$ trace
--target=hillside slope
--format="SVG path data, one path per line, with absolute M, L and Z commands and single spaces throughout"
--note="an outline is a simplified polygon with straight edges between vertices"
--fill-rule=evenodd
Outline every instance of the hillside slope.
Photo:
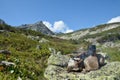
M 39 32 L 30 29 L 16 28 L 6 24 L 4 21 L 1 21 L 0 28 L 0 50 L 6 50 L 11 52 L 9 53 L 11 53 L 9 57 L 6 56 L 6 54 L 0 53 L 0 62 L 6 61 L 7 62 L 13 63 L 16 65 L 5 66 L 7 65 L 1 65 L 1 62 L 0 65 L 0 80 L 15 80 L 19 79 L 28 80 L 46 80 L 46 78 L 44 76 L 45 72 L 45 68 L 48 66 L 49 68 L 49 65 L 47 63 L 49 58 L 51 54 L 51 49 L 55 53 L 60 51 L 62 55 L 63 54 L 68 54 L 73 53 L 77 51 L 86 50 L 88 45 L 91 44 L 95 44 L 97 47 L 97 52 L 99 52 L 108 55 L 110 58 L 110 62 L 115 61 L 120 61 L 120 23 L 114 23 L 110 24 L 100 25 L 96 27 L 89 29 L 82 30 L 67 34 L 63 35 L 60 35 L 56 37 L 49 36 L 48 34 L 46 35 L 38 31 Z M 65 58 L 66 57 L 61 58 L 61 56 L 59 56 L 56 58 L 58 56 L 55 56 L 56 57 L 50 61 L 53 63 L 60 59 L 63 63 Z M 90 33 L 85 34 L 87 30 Z M 61 39 L 59 37 L 63 38 L 63 36 L 67 38 Z M 74 36 L 74 41 L 72 38 L 73 34 Z M 56 59 L 53 62 L 52 60 Z M 62 63 L 59 61 L 58 61 L 58 62 Z M 84 32 L 84 36 L 83 34 Z
M 58 35 L 60 38 L 65 39 L 69 39 L 78 40 L 86 36 L 98 34 L 103 33 L 106 31 L 114 29 L 120 27 L 120 23 L 118 22 L 119 23 L 115 23 L 105 24 L 99 25 L 95 27 L 86 29 L 80 30 L 70 33 L 62 35 Z M 114 30 L 113 32 L 115 32 Z M 111 34 L 112 34 L 112 33 L 111 32 Z
M 41 34 L 43 33 L 33 31 L 31 30 L 27 30 L 15 28 L 9 25 L 5 24 L 0 24 L 0 50 L 6 50 L 11 52 L 11 54 L 8 58 L 6 54 L 2 53 L 0 53 L 0 62 L 4 62 L 15 64 L 15 67 L 14 65 L 6 66 L 8 65 L 3 65 L 0 63 L 0 80 L 15 80 L 19 79 L 28 80 L 46 80 L 44 76 L 43 75 L 45 69 L 47 65 L 47 60 L 50 54 L 51 53 L 49 49 L 52 48 L 56 49 L 57 50 L 62 52 L 62 54 L 67 54 L 76 49 L 76 45 L 71 43 L 70 41 L 57 38 L 52 37 L 47 35 Z
M 92 28 L 80 30 L 70 33 L 66 34 L 58 35 L 59 38 L 70 40 L 74 43 L 79 45 L 78 51 L 81 51 L 81 49 L 87 49 L 87 46 L 91 44 L 92 44 L 96 45 L 98 49 L 97 51 L 101 51 L 101 52 L 105 53 L 110 56 L 111 61 L 120 61 L 120 22 L 115 23 L 105 24 L 99 25 L 97 26 Z

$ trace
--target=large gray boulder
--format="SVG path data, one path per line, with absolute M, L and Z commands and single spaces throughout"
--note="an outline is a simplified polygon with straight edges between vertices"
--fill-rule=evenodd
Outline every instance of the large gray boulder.
M 69 57 L 61 54 L 62 53 L 58 52 L 56 53 L 52 53 L 50 57 L 48 59 L 48 65 L 53 65 L 62 67 L 66 67 L 69 60 Z
M 49 80 L 120 80 L 120 62 L 112 62 L 108 63 L 104 66 L 97 70 L 92 71 L 88 72 L 85 74 L 84 74 L 80 72 L 72 72 L 68 73 L 66 67 L 62 67 L 58 65 L 65 64 L 64 62 L 66 58 L 65 56 L 61 58 L 60 59 L 56 53 L 54 56 L 52 54 L 48 60 L 48 64 L 49 63 L 47 68 L 46 69 L 44 73 L 44 76 Z M 61 54 L 60 57 L 62 56 Z M 56 56 L 58 57 L 55 57 Z

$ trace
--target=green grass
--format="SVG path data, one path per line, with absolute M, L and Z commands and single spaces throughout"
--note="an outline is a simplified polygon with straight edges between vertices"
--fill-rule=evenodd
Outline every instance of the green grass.
M 103 39 L 101 40 L 106 40 L 110 38 L 112 36 L 114 35 L 116 40 L 119 40 L 117 39 L 119 35 L 117 36 L 115 35 L 119 33 L 120 29 L 120 27 L 101 33 L 93 35 L 88 35 L 84 37 L 79 40 L 66 40 L 53 37 L 41 34 L 40 32 L 35 32 L 35 31 L 19 29 L 12 27 L 8 25 L 0 25 L 0 29 L 2 30 L 6 30 L 5 32 L 1 32 L 0 35 L 0 50 L 3 49 L 5 49 L 11 51 L 12 55 L 11 53 L 9 60 L 8 58 L 7 61 L 15 62 L 16 66 L 5 67 L 5 69 L 1 71 L 0 72 L 0 80 L 15 80 L 19 77 L 20 77 L 24 80 L 28 79 L 33 80 L 46 80 L 46 79 L 43 74 L 44 74 L 44 71 L 47 66 L 47 60 L 50 55 L 49 47 L 50 48 L 54 48 L 58 51 L 61 51 L 63 55 L 64 54 L 68 54 L 76 50 L 77 48 L 82 47 L 86 49 L 87 49 L 87 46 L 92 43 L 90 43 L 84 40 L 85 39 L 92 38 L 90 37 L 95 38 L 99 36 L 106 36 L 109 34 L 107 33 L 112 33 L 110 37 L 107 38 L 106 37 L 102 37 Z M 111 61 L 120 61 L 120 53 L 119 48 L 105 48 L 101 51 L 103 51 L 109 54 Z M 26 37 L 30 35 L 33 36 L 38 36 L 41 38 L 33 40 L 29 38 Z M 0 61 L 5 60 L 7 60 L 6 59 L 5 55 L 0 54 Z M 40 40 L 43 38 L 49 41 L 44 43 L 39 43 L 39 39 Z M 40 49 L 36 49 L 37 45 L 41 46 L 40 47 Z M 11 71 L 12 70 L 15 72 L 11 73 Z M 118 42 L 119 44 L 119 41 Z
M 107 53 L 110 58 L 110 61 L 120 61 L 120 49 L 116 47 L 112 48 L 103 48 L 103 52 Z
M 19 77 L 20 77 L 24 80 L 28 79 L 33 80 L 46 80 L 46 79 L 43 74 L 44 74 L 44 71 L 47 66 L 47 60 L 50 55 L 49 47 L 54 48 L 58 51 L 62 51 L 62 54 L 67 54 L 71 52 L 76 49 L 77 45 L 72 43 L 71 42 L 71 41 L 61 39 L 41 34 L 41 33 L 29 30 L 25 30 L 19 29 L 14 28 L 8 25 L 0 25 L 0 29 L 5 30 L 6 30 L 5 32 L 1 32 L 0 35 L 0 50 L 3 49 L 11 51 L 12 54 L 11 54 L 9 59 L 6 59 L 5 55 L 0 54 L 0 61 L 5 60 L 12 62 L 13 62 L 17 65 L 15 66 L 5 67 L 5 69 L 1 71 L 0 72 L 0 80 L 15 80 Z M 39 36 L 40 38 L 36 40 L 37 39 L 33 40 L 29 38 L 27 38 L 28 35 L 35 36 Z M 43 37 L 44 38 L 48 40 L 50 42 L 43 43 L 39 43 L 39 39 L 40 41 Z M 37 45 L 41 46 L 40 47 L 40 49 L 36 49 Z M 12 70 L 15 72 L 11 73 L 11 71 Z
M 17 64 L 17 66 L 11 69 L 15 71 L 11 75 L 10 70 L 5 69 L 5 70 L 0 73 L 6 76 L 1 76 L 1 79 L 6 80 L 8 80 L 8 77 L 9 79 L 10 80 L 13 80 L 20 76 L 22 79 L 26 79 L 28 78 L 34 80 L 32 79 L 37 80 L 40 78 L 43 80 L 45 79 L 43 75 L 44 70 L 47 65 L 46 62 L 47 64 L 47 58 L 49 57 L 50 53 L 47 46 L 48 45 L 40 44 L 36 41 L 28 39 L 27 37 L 21 35 L 21 34 L 11 33 L 10 31 L 9 36 L 10 37 L 5 37 L 5 35 L 3 34 L 7 34 L 6 33 L 0 34 L 0 45 L 1 45 L 0 49 L 6 49 L 12 52 L 12 53 L 8 61 L 11 61 Z M 36 49 L 36 45 L 38 45 L 38 44 L 42 46 L 43 47 L 39 50 Z M 2 60 L 6 60 L 6 59 L 2 53 L 0 58 L 1 62 Z M 16 62 L 16 60 L 18 61 L 20 62 Z M 12 77 L 9 76 L 14 76 Z

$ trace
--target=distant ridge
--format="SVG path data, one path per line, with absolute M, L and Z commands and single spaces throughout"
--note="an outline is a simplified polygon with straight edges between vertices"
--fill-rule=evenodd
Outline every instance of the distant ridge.
M 77 40 L 85 37 L 88 36 L 100 34 L 106 31 L 112 30 L 120 27 L 120 22 L 116 22 L 114 23 L 104 24 L 98 25 L 94 27 L 80 30 L 75 31 L 71 33 L 59 35 L 58 34 L 59 38 L 65 39 L 69 39 L 68 40 L 70 39 Z M 114 30 L 114 32 L 115 32 L 115 31 Z

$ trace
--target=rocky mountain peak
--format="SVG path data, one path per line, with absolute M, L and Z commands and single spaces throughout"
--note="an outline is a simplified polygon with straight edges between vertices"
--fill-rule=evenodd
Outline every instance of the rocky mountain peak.
M 43 21 L 39 21 L 34 24 L 43 24 Z
M 4 20 L 0 19 L 0 24 L 6 24 Z
M 44 25 L 42 21 L 38 21 L 40 22 L 37 22 L 33 24 L 26 24 L 19 26 L 19 28 L 28 29 L 40 32 L 44 34 L 51 35 L 55 34 L 48 28 L 46 27 L 48 26 Z

